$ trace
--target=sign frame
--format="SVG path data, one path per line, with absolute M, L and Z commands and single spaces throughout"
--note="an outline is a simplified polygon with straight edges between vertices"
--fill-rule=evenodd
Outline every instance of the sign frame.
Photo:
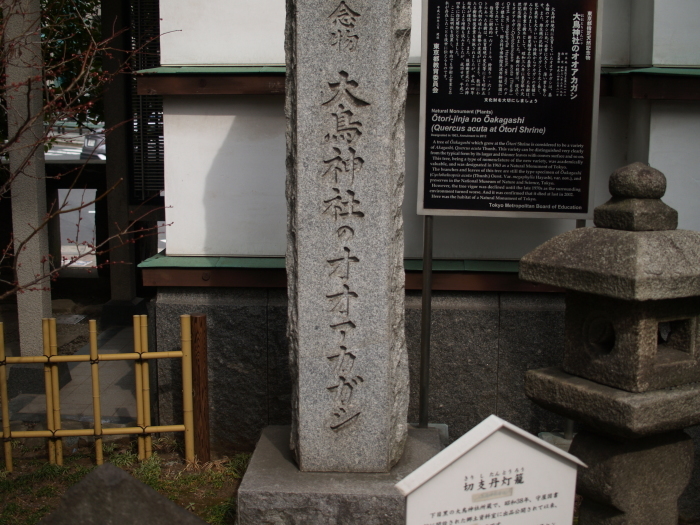
M 588 468 L 582 460 L 492 414 L 475 427 L 396 484 L 396 488 L 405 498 L 406 524 L 411 525 L 430 525 L 443 522 L 445 516 L 456 522 L 467 515 L 488 513 L 492 518 L 484 517 L 474 520 L 483 523 L 504 522 L 508 524 L 551 522 L 554 517 L 573 516 L 577 471 L 579 467 Z M 526 455 L 520 456 L 522 469 L 511 469 L 518 466 L 508 464 L 509 456 L 520 455 L 526 450 Z M 557 504 L 544 508 L 534 508 L 544 502 Z M 546 514 L 534 520 L 532 512 Z M 550 497 L 541 500 L 537 495 L 547 493 Z M 478 475 L 483 471 L 486 478 Z
M 445 0 L 423 0 L 421 21 L 422 29 L 421 75 L 420 82 L 419 150 L 417 206 L 417 215 L 424 215 L 497 217 L 516 218 L 539 218 L 585 220 L 593 218 L 594 198 L 594 188 L 593 177 L 596 168 L 600 89 L 601 51 L 604 0 L 597 0 L 595 36 L 593 93 L 591 123 L 590 152 L 589 168 L 587 173 L 582 173 L 582 178 L 587 177 L 586 183 L 588 188 L 587 210 L 583 212 L 483 210 L 432 208 L 425 205 L 427 120 L 427 108 L 429 68 L 429 12 L 430 4 Z M 550 0 L 555 2 L 560 0 Z

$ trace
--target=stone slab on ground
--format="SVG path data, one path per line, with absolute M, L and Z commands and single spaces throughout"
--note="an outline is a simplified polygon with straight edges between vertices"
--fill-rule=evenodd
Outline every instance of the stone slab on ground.
M 122 525 L 132 523 L 146 523 L 150 525 L 201 525 L 206 523 L 193 514 L 180 507 L 122 470 L 110 464 L 103 464 L 67 491 L 56 511 L 40 521 L 40 525 Z
M 626 438 L 635 438 L 672 431 L 678 429 L 700 424 L 700 384 L 696 383 L 668 389 L 651 391 L 643 393 L 631 393 L 603 385 L 578 377 L 567 374 L 557 367 L 527 371 L 525 386 L 527 396 L 540 405 L 547 409 L 580 422 L 595 430 Z
M 324 473 L 302 472 L 296 466 L 289 448 L 290 426 L 271 426 L 264 430 L 238 492 L 238 525 L 290 525 L 294 524 L 315 525 L 354 525 L 403 525 L 405 521 L 405 506 L 404 499 L 394 485 L 437 453 L 441 447 L 437 429 L 422 429 L 410 428 L 403 456 L 389 473 Z

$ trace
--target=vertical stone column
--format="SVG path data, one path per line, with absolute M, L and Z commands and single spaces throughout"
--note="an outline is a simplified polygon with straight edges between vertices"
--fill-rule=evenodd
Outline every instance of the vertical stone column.
M 301 471 L 387 472 L 402 454 L 407 428 L 408 380 L 404 330 L 404 293 L 402 204 L 404 180 L 404 108 L 407 84 L 407 61 L 410 32 L 410 0 L 287 0 L 287 156 L 289 337 L 293 383 L 293 423 L 291 445 Z
M 20 246 L 21 241 L 31 238 L 35 228 L 41 224 L 47 213 L 43 144 L 43 101 L 41 39 L 39 25 L 41 9 L 39 0 L 4 0 L 0 5 L 7 16 L 5 42 L 8 59 L 6 70 L 8 88 L 6 94 L 9 137 L 18 135 L 19 139 L 10 148 L 10 172 L 17 175 L 11 184 L 12 219 L 16 253 L 19 262 L 18 277 L 20 285 L 33 282 L 36 276 L 48 271 L 48 227 L 42 228 L 25 246 Z M 42 345 L 41 319 L 51 315 L 51 301 L 50 282 L 48 279 L 30 287 L 22 293 L 17 294 L 21 356 L 42 355 Z

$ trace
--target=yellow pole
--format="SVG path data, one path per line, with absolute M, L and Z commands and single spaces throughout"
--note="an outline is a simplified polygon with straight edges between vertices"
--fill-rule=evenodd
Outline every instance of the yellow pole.
M 143 412 L 143 386 L 142 361 L 136 360 L 134 365 L 135 371 L 135 389 L 137 420 L 137 427 L 144 427 Z M 134 349 L 135 353 L 141 354 L 140 316 L 134 314 L 133 319 L 133 331 Z M 139 460 L 145 460 L 145 443 L 143 435 L 139 435 L 137 439 L 138 447 L 138 456 Z
M 52 381 L 54 419 L 54 426 L 56 430 L 61 430 L 60 399 L 60 389 L 58 364 L 51 365 Z M 50 342 L 51 356 L 57 356 L 57 345 L 56 322 L 55 318 L 49 319 L 50 333 Z M 56 453 L 56 465 L 63 466 L 63 448 L 62 441 L 60 438 L 56 440 L 55 455 Z
M 53 403 L 52 374 L 51 365 L 47 362 L 44 366 L 45 392 L 46 402 L 46 408 L 47 430 L 55 430 L 54 424 Z M 43 341 L 43 350 L 44 356 L 50 357 L 51 353 L 50 340 L 50 333 L 49 318 L 42 319 Z M 55 440 L 52 438 L 48 440 L 48 454 L 50 464 L 56 464 Z
M 5 467 L 8 472 L 13 472 L 12 455 L 12 451 L 10 439 L 11 435 L 9 407 L 9 400 L 7 388 L 7 380 L 5 359 L 4 326 L 0 321 L 0 401 L 2 404 L 2 421 L 4 445 Z
M 102 428 L 102 435 L 142 435 L 149 432 L 159 433 L 176 432 L 184 432 L 185 428 L 184 425 L 165 425 L 161 426 L 154 426 L 146 428 L 136 427 Z M 11 438 L 39 438 L 43 437 L 47 438 L 51 437 L 55 434 L 44 429 L 44 431 L 11 431 Z M 92 429 L 64 430 L 56 430 L 55 435 L 59 437 L 70 437 L 95 436 L 94 428 Z
M 89 362 L 90 358 L 89 354 L 84 355 L 64 355 L 54 356 L 49 359 L 45 356 L 8 357 L 8 355 L 5 360 L 7 365 L 14 364 L 19 364 L 38 363 L 45 364 L 49 362 L 53 364 L 65 362 L 66 363 Z M 164 351 L 162 352 L 151 352 L 147 354 L 139 354 L 134 352 L 113 354 L 100 354 L 100 361 L 116 361 L 133 360 L 131 361 L 171 358 L 182 358 L 182 351 Z
M 150 385 L 149 369 L 149 365 L 148 361 L 142 361 L 142 367 L 143 409 L 144 426 L 149 427 L 151 423 Z M 141 352 L 146 354 L 149 350 L 148 345 L 148 320 L 147 315 L 140 315 Z M 150 458 L 152 454 L 152 434 L 145 434 L 145 455 L 146 459 Z
M 97 339 L 97 326 L 95 320 L 89 320 L 90 347 L 91 368 L 92 386 L 93 408 L 94 427 L 96 460 L 96 465 L 102 465 L 104 461 L 103 456 L 102 437 L 100 392 L 99 369 Z
M 185 459 L 188 461 L 194 461 L 195 454 L 194 449 L 193 407 L 192 371 L 191 348 L 191 320 L 189 315 L 181 315 L 181 336 L 183 357 L 182 358 L 183 409 L 183 415 L 185 430 L 184 436 L 185 440 Z

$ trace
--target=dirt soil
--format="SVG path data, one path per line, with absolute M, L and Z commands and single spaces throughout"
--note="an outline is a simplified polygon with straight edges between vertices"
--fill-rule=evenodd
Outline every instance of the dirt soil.
M 154 441 L 155 454 L 150 460 L 140 463 L 134 454 L 135 442 L 127 437 L 117 442 L 105 446 L 105 459 L 128 472 L 187 510 L 192 512 L 208 523 L 215 525 L 234 522 L 236 493 L 250 454 L 236 454 L 232 459 L 226 458 L 206 464 L 188 464 L 184 462 L 175 442 L 163 439 Z M 94 468 L 94 449 L 90 446 L 82 446 L 74 453 L 65 455 L 63 468 L 47 463 L 45 446 L 29 449 L 18 443 L 13 443 L 14 472 L 10 473 L 0 472 L 0 523 L 8 525 L 33 525 L 58 506 L 62 496 L 68 488 L 78 482 Z

